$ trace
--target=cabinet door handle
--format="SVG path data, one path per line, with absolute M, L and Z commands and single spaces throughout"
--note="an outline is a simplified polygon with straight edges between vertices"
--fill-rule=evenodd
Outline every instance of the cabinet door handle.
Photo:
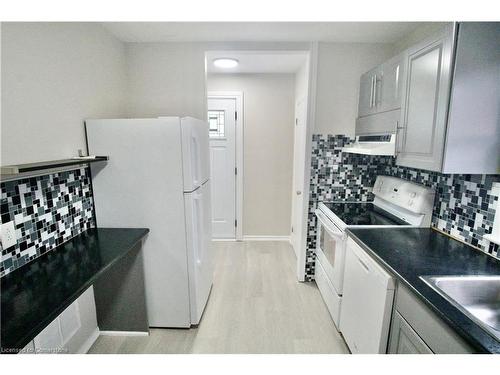
M 399 95 L 399 80 L 400 66 L 399 63 L 396 69 L 396 74 L 395 91 L 395 99 L 397 99 Z
M 400 126 L 400 122 L 398 120 L 396 123 L 396 154 L 399 155 L 402 151 L 402 143 L 404 134 L 401 132 L 405 129 L 404 126 Z
M 374 88 L 373 93 L 374 91 L 373 98 L 373 106 L 376 107 L 377 103 L 377 75 L 375 75 L 374 78 Z
M 372 108 L 373 106 L 373 101 L 374 85 L 374 78 L 372 75 L 371 80 L 370 97 L 370 103 L 369 107 Z

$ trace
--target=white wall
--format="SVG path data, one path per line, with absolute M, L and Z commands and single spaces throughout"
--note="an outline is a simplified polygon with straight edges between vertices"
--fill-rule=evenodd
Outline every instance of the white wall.
M 1 128 L 2 120 L 2 90 L 2 79 L 1 81 L 2 73 L 2 63 L 1 65 L 2 57 L 2 24 L 0 21 L 0 165 L 2 165 L 2 158 L 1 154 L 2 144 L 2 134 L 3 132 Z
M 127 73 L 129 79 L 127 93 L 128 97 L 127 114 L 132 117 L 167 115 L 187 115 L 200 118 L 206 118 L 205 55 L 205 51 L 244 50 L 309 50 L 309 43 L 276 43 L 254 42 L 212 42 L 198 43 L 181 42 L 177 43 L 126 43 L 128 68 Z
M 318 63 L 315 126 L 314 133 L 354 135 L 355 121 L 357 114 L 360 75 L 392 56 L 395 48 L 389 44 L 359 44 L 337 43 L 319 43 L 318 56 Z
M 308 43 L 127 43 L 127 51 L 129 84 L 128 89 L 128 116 L 151 116 L 180 114 L 204 118 L 206 110 L 204 71 L 204 54 L 206 50 L 244 49 L 263 50 L 282 50 L 286 49 L 307 50 L 311 47 Z M 320 133 L 343 134 L 354 135 L 354 131 L 359 91 L 359 78 L 361 74 L 394 55 L 395 47 L 389 44 L 335 43 L 319 43 L 318 60 L 318 73 L 315 132 Z
M 1 118 L 2 144 L 1 151 L 2 165 L 56 159 L 75 156 L 78 149 L 85 149 L 84 119 L 92 117 L 114 117 L 124 115 L 125 105 L 126 62 L 124 44 L 111 35 L 98 24 L 86 23 L 3 23 L 1 37 L 2 43 L 1 64 L 2 68 L 1 87 L 3 94 L 1 100 L 2 109 Z
M 243 235 L 290 236 L 291 199 L 293 166 L 294 111 L 295 93 L 295 74 L 240 74 L 236 75 L 221 74 L 209 76 L 207 84 L 209 91 L 243 91 L 244 95 L 244 190 Z
M 206 115 L 205 66 L 204 57 L 204 49 L 199 43 L 128 43 L 127 48 L 128 77 L 127 98 L 127 114 L 131 117 L 156 117 L 162 115 L 191 116 L 204 119 Z
M 302 99 L 307 96 L 308 92 L 309 69 L 309 61 L 307 58 L 306 60 L 295 74 L 295 100 L 297 101 Z
M 449 22 L 436 22 L 432 23 L 427 23 L 418 27 L 411 33 L 404 38 L 397 42 L 394 46 L 394 55 L 399 53 L 413 45 L 437 33 L 445 27 L 451 23 Z

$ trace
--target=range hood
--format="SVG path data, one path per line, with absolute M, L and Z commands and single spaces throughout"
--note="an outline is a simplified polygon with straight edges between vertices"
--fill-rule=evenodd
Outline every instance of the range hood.
M 357 154 L 370 155 L 395 156 L 396 152 L 396 136 L 395 132 L 390 134 L 374 135 L 359 135 L 355 137 L 355 142 L 347 146 L 342 148 L 342 152 L 353 153 Z

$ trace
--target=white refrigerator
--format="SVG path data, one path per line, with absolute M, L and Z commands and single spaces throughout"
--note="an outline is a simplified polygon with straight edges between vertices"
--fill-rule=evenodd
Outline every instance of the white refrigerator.
M 192 118 L 166 117 L 157 119 L 100 119 L 86 120 L 86 132 L 89 155 L 109 155 L 109 160 L 106 165 L 92 165 L 92 179 L 97 225 L 101 227 L 146 227 L 151 230 L 143 245 L 146 297 L 150 327 L 188 327 L 198 324 L 208 300 L 213 280 L 214 256 L 211 245 L 211 221 L 209 139 L 207 122 Z

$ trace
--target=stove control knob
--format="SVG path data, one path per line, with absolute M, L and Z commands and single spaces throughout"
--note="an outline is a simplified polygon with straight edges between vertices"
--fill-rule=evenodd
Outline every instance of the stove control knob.
M 411 198 L 408 203 L 408 206 L 412 206 L 414 202 Z
M 416 194 L 417 193 L 414 192 L 410 193 L 410 197 L 413 198 L 417 197 L 416 196 Z

